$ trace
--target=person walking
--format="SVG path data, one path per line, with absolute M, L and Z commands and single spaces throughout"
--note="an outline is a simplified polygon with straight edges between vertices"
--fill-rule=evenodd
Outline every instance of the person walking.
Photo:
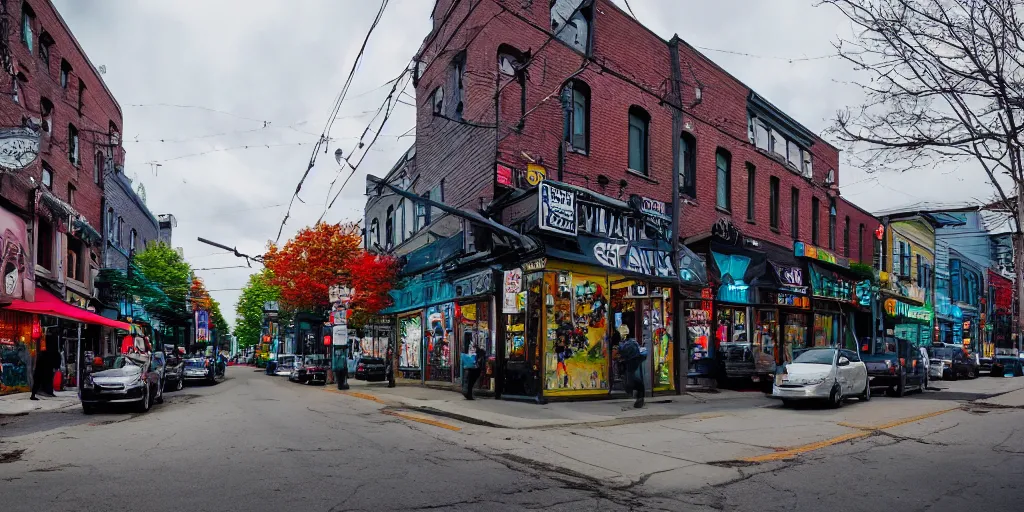
M 647 356 L 641 350 L 635 338 L 628 338 L 620 344 L 619 351 L 620 360 L 625 364 L 625 390 L 629 393 L 631 397 L 635 395 L 634 408 L 643 408 L 645 399 L 645 387 L 642 378 L 639 374 L 640 366 Z
M 463 381 L 463 395 L 468 400 L 474 400 L 473 393 L 473 389 L 480 376 L 482 371 L 486 364 L 487 356 L 486 352 L 482 347 L 477 346 L 473 354 L 463 354 L 463 366 L 464 370 Z

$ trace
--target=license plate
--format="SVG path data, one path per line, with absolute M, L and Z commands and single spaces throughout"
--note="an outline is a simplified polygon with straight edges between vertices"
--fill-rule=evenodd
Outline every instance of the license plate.
M 760 376 L 756 376 L 756 375 L 751 377 L 752 382 L 756 382 L 754 383 L 760 382 Z

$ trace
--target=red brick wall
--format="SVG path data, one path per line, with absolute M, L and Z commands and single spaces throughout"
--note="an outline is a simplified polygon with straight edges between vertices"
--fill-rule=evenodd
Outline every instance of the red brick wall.
M 109 144 L 108 127 L 112 121 L 119 131 L 123 129 L 121 109 L 52 5 L 47 0 L 11 0 L 6 3 L 10 18 L 10 28 L 7 39 L 15 69 L 26 76 L 27 82 L 20 84 L 19 102 L 15 103 L 10 94 L 0 96 L 0 127 L 21 126 L 23 118 L 40 119 L 40 98 L 47 97 L 54 105 L 52 136 L 43 136 L 41 153 L 32 166 L 20 172 L 24 176 L 30 176 L 40 183 L 43 161 L 54 170 L 52 191 L 59 199 L 68 200 L 68 183 L 75 185 L 75 207 L 97 231 L 102 229 L 102 186 L 93 181 L 94 156 L 98 150 L 107 151 L 101 144 Z M 29 210 L 27 189 L 9 178 L 3 178 L 2 193 L 5 199 L 24 210 Z M 22 8 L 27 3 L 36 14 L 33 26 L 33 47 L 30 51 L 22 41 L 21 32 Z M 81 162 L 78 166 L 72 165 L 67 155 L 69 123 L 79 130 L 79 153 Z M 40 57 L 39 48 L 40 35 L 45 30 L 53 39 L 48 68 Z M 62 58 L 72 66 L 66 90 L 61 88 L 59 80 Z M 85 83 L 84 106 L 80 114 L 78 108 L 79 82 Z M 1 88 L 6 92 L 11 90 L 11 81 L 3 75 Z M 115 161 L 123 163 L 123 151 L 117 147 Z
M 844 199 L 840 199 L 838 207 L 842 219 L 849 215 L 850 221 L 850 247 L 849 256 L 852 261 L 858 261 L 865 264 L 871 265 L 873 260 L 875 237 L 874 231 L 880 223 L 878 219 Z M 864 232 L 860 235 L 859 228 L 863 224 Z M 863 252 L 860 251 L 863 246 Z
M 455 5 L 447 22 L 428 37 L 420 53 L 427 67 L 418 83 L 417 153 L 423 192 L 445 176 L 445 200 L 456 205 L 492 195 L 494 158 L 521 170 L 531 161 L 544 165 L 550 178 L 558 179 L 559 153 L 563 127 L 563 112 L 558 93 L 569 77 L 585 82 L 590 87 L 590 142 L 587 154 L 569 152 L 561 180 L 615 197 L 636 194 L 668 202 L 672 200 L 673 150 L 680 135 L 673 130 L 671 46 L 607 0 L 595 1 L 591 55 L 589 59 L 543 32 L 550 29 L 549 2 L 524 2 L 509 0 L 439 0 L 433 13 L 438 24 L 451 3 Z M 729 217 L 744 234 L 791 247 L 790 202 L 792 187 L 800 189 L 800 240 L 811 242 L 811 197 L 820 199 L 820 246 L 827 247 L 829 192 L 824 183 L 830 168 L 838 184 L 838 150 L 818 138 L 809 149 L 814 157 L 814 176 L 809 180 L 754 147 L 749 141 L 747 107 L 750 89 L 681 40 L 678 45 L 684 127 L 697 138 L 697 194 L 682 207 L 681 236 L 705 235 L 720 217 Z M 446 87 L 446 103 L 452 102 L 451 60 L 466 49 L 465 119 L 479 126 L 469 126 L 432 116 L 430 94 L 440 83 Z M 526 86 L 526 114 L 523 118 L 518 84 L 503 86 L 498 96 L 499 121 L 494 129 L 498 47 L 504 43 L 530 55 Z M 635 104 L 651 115 L 648 177 L 627 171 L 628 110 Z M 726 213 L 715 208 L 716 149 L 729 151 L 732 164 L 732 211 Z M 842 253 L 844 219 L 850 214 L 852 240 L 860 223 L 870 224 L 868 215 L 838 200 L 835 251 Z M 780 178 L 779 230 L 769 228 L 769 177 Z M 747 222 L 747 162 L 755 166 L 755 217 Z M 608 176 L 610 184 L 603 188 L 597 184 L 598 175 Z M 694 89 L 701 84 L 701 100 L 697 103 Z M 513 79 L 501 75 L 502 85 Z M 628 184 L 620 191 L 619 180 Z

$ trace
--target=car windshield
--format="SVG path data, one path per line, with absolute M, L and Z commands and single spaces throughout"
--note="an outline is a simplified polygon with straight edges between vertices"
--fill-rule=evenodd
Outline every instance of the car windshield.
M 933 347 L 928 350 L 930 358 L 935 359 L 952 359 L 952 350 L 948 348 L 942 347 Z
M 877 355 L 890 354 L 897 354 L 897 342 L 895 338 L 881 338 L 875 341 L 875 348 L 873 353 Z
M 821 364 L 832 365 L 836 351 L 830 348 L 825 348 L 823 349 L 815 349 L 807 350 L 794 359 L 793 363 L 816 364 Z
M 125 356 L 115 356 L 117 357 L 104 359 L 105 369 L 117 369 L 127 367 L 141 367 L 144 363 Z

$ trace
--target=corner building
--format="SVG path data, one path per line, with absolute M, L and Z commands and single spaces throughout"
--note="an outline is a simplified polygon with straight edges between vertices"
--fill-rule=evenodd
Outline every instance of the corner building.
M 623 394 L 617 347 L 622 340 L 636 337 L 649 351 L 643 375 L 648 393 L 676 393 L 685 385 L 713 385 L 726 379 L 763 379 L 805 347 L 842 343 L 857 326 L 870 330 L 872 301 L 867 276 L 850 263 L 871 258 L 876 218 L 839 197 L 838 151 L 676 36 L 666 42 L 610 2 L 601 0 L 539 2 L 438 0 L 432 13 L 433 27 L 416 56 L 417 128 L 415 176 L 389 173 L 387 180 L 411 193 L 487 217 L 488 224 L 414 204 L 415 215 L 366 215 L 370 240 L 390 232 L 381 248 L 404 257 L 411 284 L 395 292 L 396 304 L 384 314 L 397 316 L 396 353 L 420 365 L 409 376 L 427 382 L 425 365 L 439 350 L 453 360 L 479 342 L 488 351 L 488 385 L 498 394 L 542 399 Z M 487 326 L 463 317 L 460 294 L 471 293 L 474 311 L 489 310 Z M 470 337 L 458 334 L 463 321 L 475 323 Z M 444 378 L 457 383 L 457 367 Z

